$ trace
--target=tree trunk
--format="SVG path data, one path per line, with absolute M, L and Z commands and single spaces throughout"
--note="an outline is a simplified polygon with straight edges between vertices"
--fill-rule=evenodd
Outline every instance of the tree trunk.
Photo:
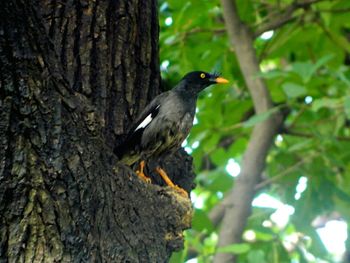
M 233 244 L 240 243 L 244 229 L 251 212 L 251 206 L 255 193 L 255 187 L 261 179 L 261 175 L 265 167 L 267 156 L 274 139 L 283 123 L 283 116 L 281 111 L 273 114 L 266 120 L 256 125 L 253 130 L 246 150 L 242 162 L 242 169 L 240 174 L 236 181 L 232 190 L 226 197 L 220 206 L 218 206 L 211 212 L 211 218 L 217 222 L 222 220 L 219 236 L 218 247 L 224 247 Z M 255 77 L 259 74 L 259 63 L 254 49 L 253 36 L 246 25 L 240 19 L 236 4 L 237 1 L 227 0 L 221 0 L 226 28 L 231 42 L 235 49 L 237 58 L 245 81 L 252 98 L 256 114 L 262 114 L 272 109 L 272 103 L 270 94 L 263 79 Z M 237 262 L 235 255 L 231 253 L 217 253 L 214 258 L 215 263 Z
M 1 1 L 0 14 L 0 262 L 166 262 L 173 251 L 181 248 L 183 244 L 182 231 L 190 226 L 192 211 L 190 201 L 175 194 L 169 189 L 140 181 L 130 168 L 119 164 L 112 150 L 115 144 L 120 142 L 135 116 L 142 110 L 150 99 L 160 92 L 158 58 L 158 21 L 156 0 L 139 1 L 135 0 L 39 1 Z M 177 183 L 191 190 L 193 177 L 191 159 L 181 152 L 163 163 Z

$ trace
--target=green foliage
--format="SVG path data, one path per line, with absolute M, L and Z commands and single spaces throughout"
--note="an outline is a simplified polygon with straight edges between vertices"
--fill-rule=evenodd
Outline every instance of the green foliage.
M 248 119 L 248 120 L 243 123 L 243 127 L 250 127 L 255 126 L 255 125 L 268 119 L 271 115 L 279 110 L 278 106 L 267 111 L 260 114 L 254 115 Z M 293 92 L 295 92 L 294 90 Z
M 249 252 L 251 250 L 251 246 L 249 244 L 243 243 L 241 244 L 234 244 L 224 247 L 219 247 L 217 250 L 217 252 L 226 253 L 232 253 L 236 255 L 243 254 Z
M 231 81 L 230 85 L 211 87 L 201 94 L 198 103 L 197 121 L 187 141 L 187 147 L 191 148 L 197 174 L 197 187 L 193 193 L 202 204 L 194 203 L 197 207 L 193 222 L 193 228 L 186 233 L 186 249 L 174 255 L 171 262 L 183 262 L 195 256 L 199 262 L 211 262 L 216 250 L 218 229 L 213 226 L 208 217 L 211 210 L 233 186 L 235 179 L 228 174 L 226 166 L 231 158 L 240 163 L 250 137 L 251 128 L 270 116 L 274 111 L 287 108 L 288 112 L 285 122 L 285 128 L 270 151 L 264 176 L 266 181 L 258 193 L 265 193 L 295 208 L 286 226 L 277 226 L 270 217 L 276 210 L 271 208 L 254 208 L 246 228 L 255 232 L 255 238 L 219 249 L 224 252 L 238 254 L 238 262 L 310 262 L 310 254 L 317 259 L 332 260 L 332 256 L 325 249 L 312 224 L 318 216 L 326 217 L 336 211 L 345 222 L 350 221 L 348 205 L 350 201 L 350 68 L 350 0 L 320 1 L 309 8 L 295 10 L 293 20 L 276 29 L 270 39 L 256 37 L 254 45 L 260 60 L 261 73 L 256 78 L 264 78 L 276 107 L 264 114 L 254 115 L 253 105 L 233 50 L 230 46 L 225 29 L 220 2 L 216 0 L 179 0 L 159 1 L 161 30 L 160 37 L 161 56 L 162 74 L 167 86 L 172 86 L 186 72 L 194 70 L 219 71 Z M 290 0 L 271 0 L 265 1 L 237 0 L 237 5 L 241 19 L 251 27 L 252 31 L 282 14 L 294 1 Z M 296 188 L 301 177 L 307 178 L 307 188 L 296 198 Z M 286 246 L 287 241 L 296 236 L 300 237 L 292 247 Z

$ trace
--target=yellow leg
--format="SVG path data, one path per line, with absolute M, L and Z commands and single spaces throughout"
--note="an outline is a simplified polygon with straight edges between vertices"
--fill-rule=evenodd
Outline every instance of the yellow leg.
M 162 178 L 168 186 L 172 188 L 180 194 L 185 197 L 188 198 L 188 193 L 182 188 L 174 184 L 170 179 L 166 173 L 162 168 L 158 167 L 157 166 L 156 171 Z
M 144 174 L 145 161 L 141 161 L 140 164 L 139 170 L 136 171 L 136 174 L 143 180 L 147 183 L 151 183 L 151 179 Z

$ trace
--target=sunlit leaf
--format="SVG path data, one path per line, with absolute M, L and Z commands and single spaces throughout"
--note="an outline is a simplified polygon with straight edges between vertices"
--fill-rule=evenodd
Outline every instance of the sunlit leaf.
M 273 235 L 270 233 L 266 233 L 258 231 L 255 231 L 256 238 L 257 240 L 266 241 L 270 241 L 274 239 L 275 238 L 274 235 Z
M 228 246 L 222 247 L 217 248 L 217 252 L 221 253 L 225 253 L 240 254 L 247 253 L 250 249 L 251 251 L 251 246 L 249 244 L 245 243 L 241 243 L 239 244 L 233 244 Z

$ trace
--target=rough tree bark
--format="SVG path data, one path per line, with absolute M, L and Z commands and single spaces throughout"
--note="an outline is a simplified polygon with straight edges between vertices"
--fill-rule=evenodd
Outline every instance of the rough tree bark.
M 119 0 L 101 1 L 97 0 L 41 1 L 1 1 L 0 12 L 0 262 L 166 262 L 173 251 L 183 246 L 182 231 L 190 226 L 191 214 L 191 201 L 179 197 L 170 190 L 156 185 L 148 185 L 138 179 L 130 168 L 118 164 L 112 150 L 114 144 L 120 142 L 132 120 L 151 98 L 160 92 L 158 58 L 158 22 L 156 1 Z M 175 156 L 176 162 L 167 160 L 164 164 L 173 177 L 190 178 L 177 183 L 190 190 L 193 177 L 191 159 L 180 153 Z
M 235 182 L 234 189 L 230 192 L 221 205 L 216 208 L 211 214 L 211 219 L 216 222 L 222 221 L 219 236 L 218 246 L 221 247 L 240 242 L 244 228 L 251 210 L 251 205 L 255 192 L 255 186 L 260 180 L 261 174 L 265 166 L 265 162 L 268 152 L 270 146 L 273 142 L 274 137 L 283 123 L 283 119 L 281 113 L 276 113 L 265 121 L 256 125 L 253 130 L 246 150 L 243 158 L 241 173 Z M 235 1 L 229 0 L 221 0 L 226 27 L 231 43 L 235 49 L 235 53 L 239 62 L 242 73 L 252 98 L 256 115 L 267 111 L 273 107 L 269 92 L 263 80 L 257 77 L 259 72 L 259 63 L 254 50 L 253 41 L 253 35 L 245 24 L 239 18 Z M 225 253 L 217 253 L 214 258 L 214 263 L 235 262 L 235 258 L 233 254 Z

